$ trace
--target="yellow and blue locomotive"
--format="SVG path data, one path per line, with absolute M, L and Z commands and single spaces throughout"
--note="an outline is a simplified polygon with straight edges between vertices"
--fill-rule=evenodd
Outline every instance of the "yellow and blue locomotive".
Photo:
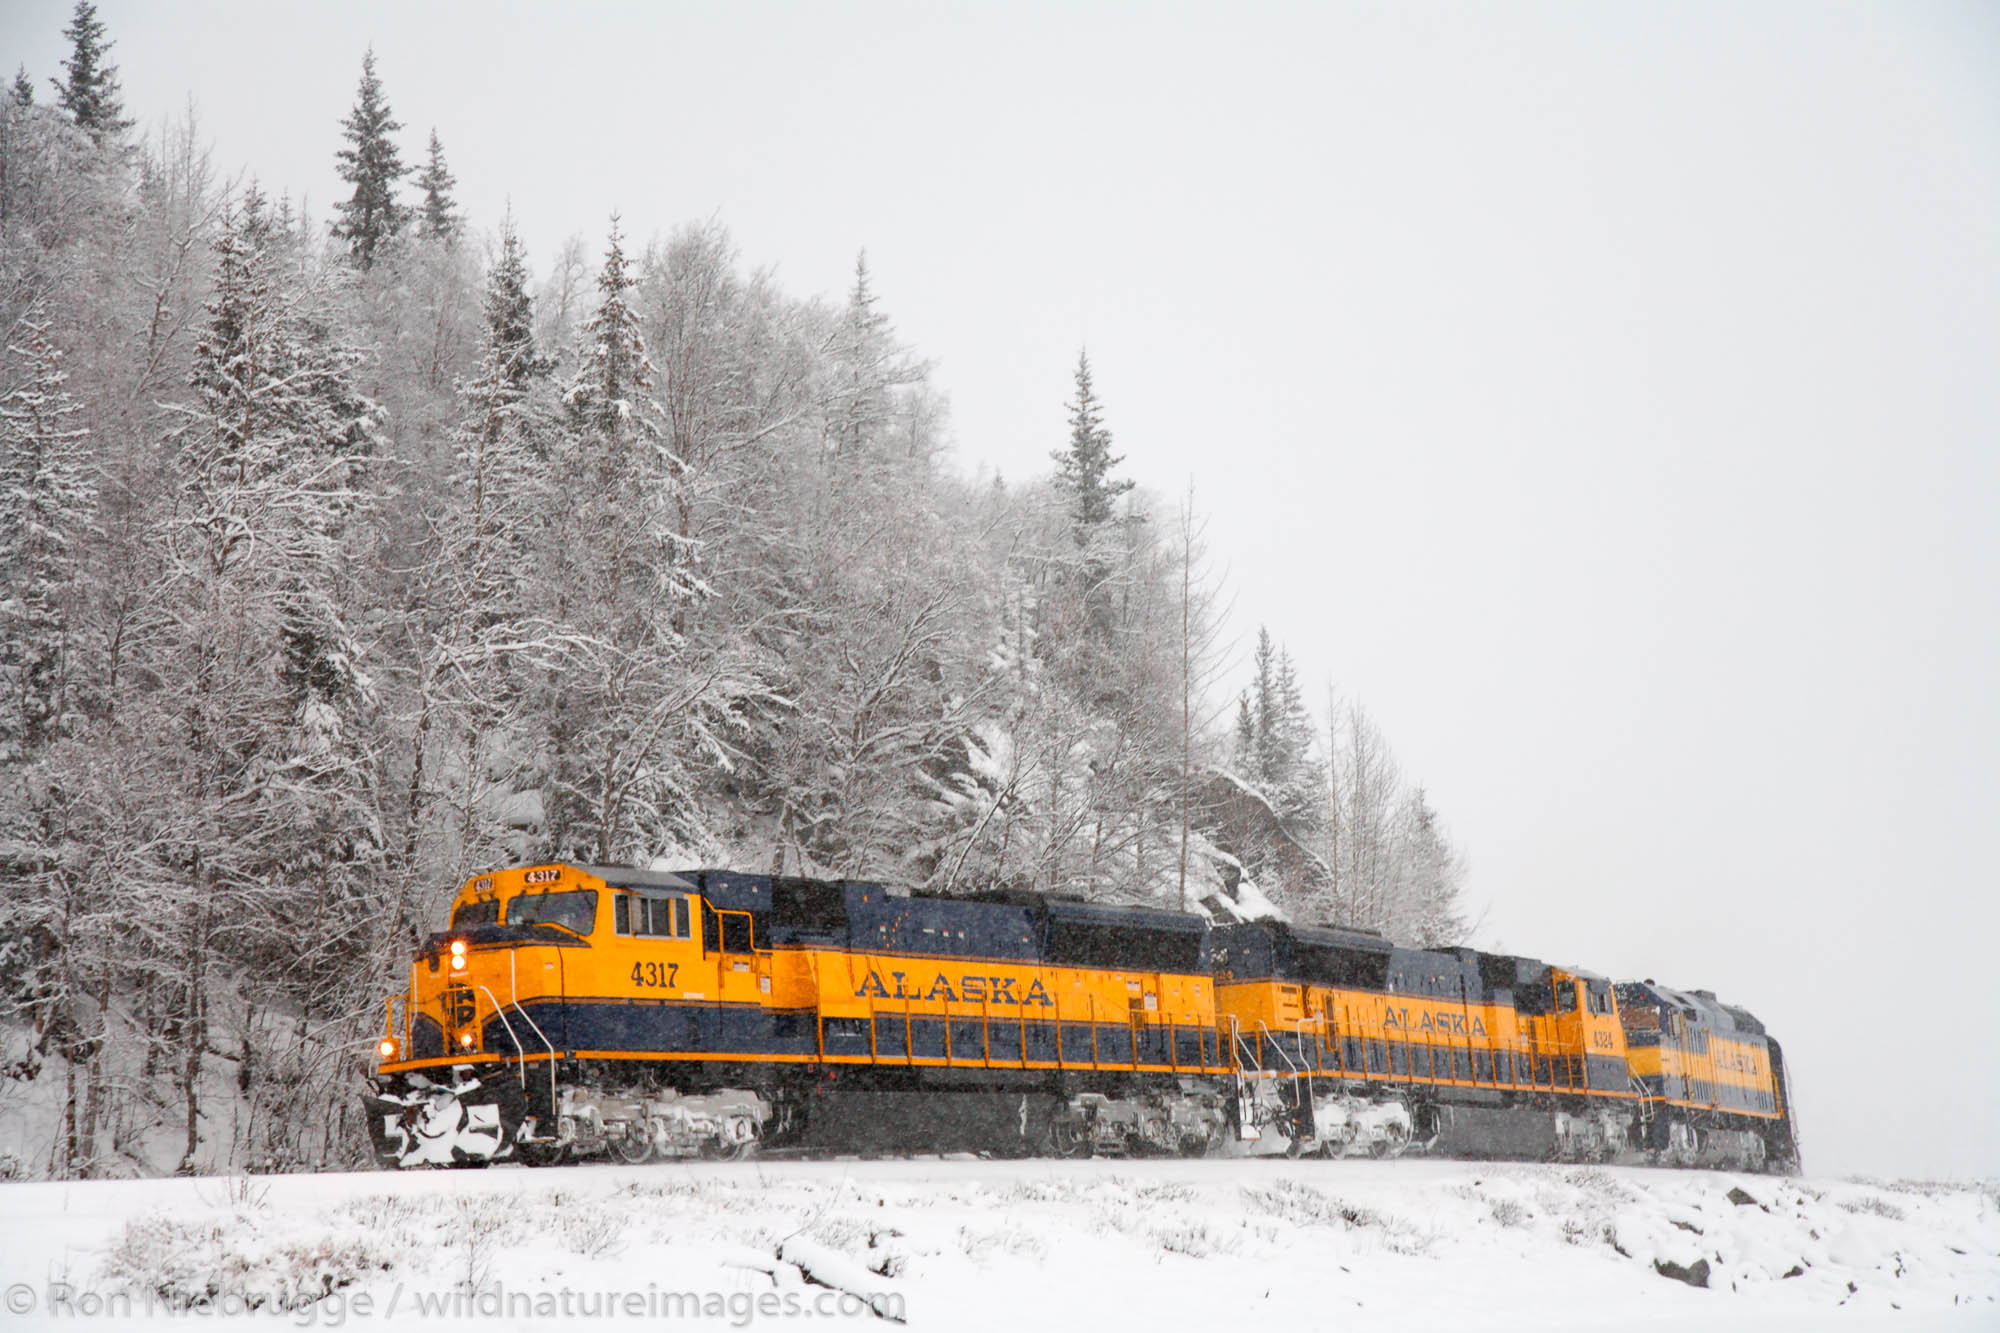
M 379 1156 L 395 1165 L 739 1155 L 759 1143 L 831 1150 L 980 1150 L 1007 1153 L 1207 1153 L 1237 1139 L 1333 1154 L 1419 1150 L 1505 1157 L 1724 1163 L 1789 1170 L 1798 1161 L 1779 1050 L 1749 1015 L 1691 994 L 1467 950 L 1407 951 L 1367 932 L 1261 922 L 1212 928 L 1201 916 L 1019 892 L 949 898 L 895 893 L 879 885 L 698 870 L 670 873 L 561 864 L 503 869 L 471 879 L 453 899 L 448 926 L 417 951 L 404 995 L 390 997 L 367 1111 Z

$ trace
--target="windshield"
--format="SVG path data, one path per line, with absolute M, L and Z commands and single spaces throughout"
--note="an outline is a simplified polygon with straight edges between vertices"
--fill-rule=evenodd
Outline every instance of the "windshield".
M 597 905 L 596 890 L 578 890 L 574 891 L 519 895 L 510 900 L 507 912 L 507 924 L 515 926 L 548 923 L 562 926 L 581 935 L 588 935 L 594 927 Z
M 454 910 L 451 920 L 451 929 L 458 929 L 497 924 L 499 920 L 500 906 L 498 898 L 461 904 Z

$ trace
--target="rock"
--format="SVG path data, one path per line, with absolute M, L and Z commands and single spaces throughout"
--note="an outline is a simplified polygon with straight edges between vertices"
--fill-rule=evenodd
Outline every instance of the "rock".
M 1684 1266 L 1665 1259 L 1655 1259 L 1654 1267 L 1661 1275 L 1681 1281 L 1691 1286 L 1704 1288 L 1708 1286 L 1710 1267 L 1707 1259 L 1699 1259 L 1689 1266 Z

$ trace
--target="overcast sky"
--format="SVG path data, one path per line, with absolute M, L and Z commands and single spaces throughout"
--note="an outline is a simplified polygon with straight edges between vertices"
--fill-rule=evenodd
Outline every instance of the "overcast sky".
M 1793 1061 L 1809 1170 L 2000 1174 L 2000 923 L 1993 852 L 2000 787 L 2000 8 L 1989 4 L 1132 5 L 165 3 L 101 0 L 130 112 L 154 128 L 193 98 L 225 170 L 247 169 L 325 217 L 339 192 L 332 161 L 368 43 L 412 161 L 435 126 L 475 227 L 492 229 L 509 199 L 543 275 L 562 238 L 581 231 L 595 254 L 614 208 L 639 237 L 713 216 L 792 292 L 839 297 L 864 246 L 883 306 L 951 394 L 960 462 L 1026 478 L 1063 444 L 1072 365 L 1086 342 L 1126 472 L 1170 500 L 1192 482 L 1235 603 L 1239 650 L 1267 623 L 1318 698 L 1329 681 L 1367 705 L 1470 853 L 1483 944 L 1718 993 L 1764 1016 Z M 55 74 L 68 0 L 11 0 L 0 12 L 0 56 Z

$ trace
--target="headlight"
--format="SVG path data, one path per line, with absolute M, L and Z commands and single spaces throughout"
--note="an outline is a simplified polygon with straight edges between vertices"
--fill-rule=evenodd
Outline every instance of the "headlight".
M 474 1037 L 472 1033 L 468 1032 L 460 1035 L 459 1042 L 462 1047 L 469 1048 L 473 1045 Z
M 465 940 L 455 939 L 450 942 L 449 948 L 453 970 L 463 970 L 466 966 L 466 956 L 467 946 Z
M 379 1043 L 378 1050 L 381 1057 L 385 1060 L 391 1059 L 396 1055 L 397 1043 L 391 1039 L 385 1039 Z

